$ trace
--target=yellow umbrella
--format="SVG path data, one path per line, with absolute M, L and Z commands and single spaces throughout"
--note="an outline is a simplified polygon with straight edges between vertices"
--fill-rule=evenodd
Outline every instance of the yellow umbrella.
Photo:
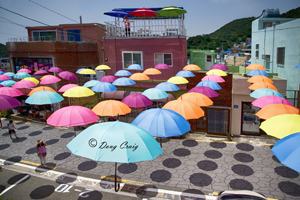
M 251 90 L 255 90 L 265 88 L 267 88 L 277 91 L 279 90 L 271 83 L 267 82 L 256 82 L 254 83 L 250 86 L 248 88 Z
M 57 92 L 55 90 L 50 87 L 46 86 L 41 86 L 39 87 L 35 87 L 37 88 L 32 89 L 28 95 L 29 96 L 36 92 L 43 91 L 50 91 Z
M 47 75 L 43 76 L 39 79 L 42 80 L 47 77 L 51 76 L 55 76 L 53 75 Z
M 180 99 L 190 101 L 198 105 L 198 106 L 202 106 L 203 107 L 213 105 L 213 101 L 210 98 L 203 94 L 194 92 L 189 92 L 191 93 L 186 93 L 182 95 L 177 99 Z
M 262 123 L 260 126 L 260 128 L 266 132 L 267 134 L 275 137 L 281 139 L 289 135 L 300 131 L 300 115 L 296 114 L 281 114 L 283 115 L 278 115 L 270 118 L 263 122 Z
M 183 69 L 183 70 L 192 71 L 197 71 L 202 69 L 198 66 L 194 64 L 188 64 L 190 65 L 186 65 Z
M 224 71 L 217 69 L 211 69 L 213 70 L 209 70 L 206 74 L 207 75 L 214 75 L 223 76 L 227 76 L 227 72 L 226 74 Z
M 91 96 L 95 94 L 92 90 L 86 87 L 80 86 L 76 86 L 78 87 L 73 87 L 64 92 L 62 95 L 66 97 L 86 97 Z
M 129 78 L 136 81 L 143 80 L 149 80 L 150 79 L 146 74 L 142 73 L 135 73 L 133 74 L 129 77 Z
M 96 74 L 96 72 L 94 70 L 90 69 L 84 69 L 80 71 L 79 74 L 86 74 L 84 75 L 92 74 Z
M 173 76 L 175 77 L 172 77 L 166 81 L 174 84 L 187 84 L 189 82 L 186 78 L 178 76 Z
M 131 109 L 124 103 L 120 101 L 114 100 L 107 100 L 100 102 L 91 110 L 95 113 L 100 116 L 110 116 L 125 115 L 131 112 Z
M 97 70 L 107 70 L 111 69 L 109 66 L 105 65 L 99 65 L 94 69 Z
M 252 83 L 259 82 L 263 82 L 261 81 L 266 82 L 273 83 L 273 81 L 269 78 L 265 76 L 260 75 L 254 76 L 253 76 L 246 81 Z
M 157 70 L 159 69 L 151 68 L 147 68 L 149 69 L 146 69 L 143 73 L 147 75 L 155 75 L 162 74 L 161 71 Z
M 36 78 L 32 77 L 27 77 L 21 80 L 26 80 L 36 83 L 34 84 L 39 84 L 39 82 Z
M 250 64 L 250 65 L 246 67 L 246 69 L 257 70 L 257 69 L 260 70 L 265 70 L 267 69 L 263 66 L 259 64 Z

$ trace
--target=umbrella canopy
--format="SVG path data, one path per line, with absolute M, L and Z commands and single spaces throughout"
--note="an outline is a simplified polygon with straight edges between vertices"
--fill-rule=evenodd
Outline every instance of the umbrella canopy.
M 156 16 L 155 11 L 152 10 L 148 8 L 143 7 L 141 8 L 140 8 L 136 10 L 129 13 L 131 15 L 137 17 L 154 17 Z
M 42 80 L 47 77 L 54 77 L 54 75 L 45 75 L 40 78 L 40 80 Z
M 158 64 L 153 68 L 158 69 L 171 69 L 171 67 L 169 65 L 162 63 Z
M 126 12 L 120 9 L 114 9 L 114 10 L 107 12 L 103 13 L 106 15 L 114 17 L 123 18 L 127 15 L 129 17 L 133 17 Z
M 41 84 L 50 84 L 55 83 L 61 81 L 61 79 L 57 77 L 53 76 L 50 76 L 43 78 L 40 83 Z
M 154 103 L 146 96 L 141 94 L 132 94 L 127 96 L 121 101 L 124 103 L 129 107 L 137 108 L 150 106 Z
M 264 107 L 255 114 L 257 116 L 262 119 L 268 119 L 274 116 L 285 114 L 299 114 L 299 109 L 292 106 L 287 105 L 283 104 L 271 104 Z
M 204 76 L 201 80 L 204 81 L 208 80 L 217 82 L 218 83 L 225 82 L 225 81 L 221 76 L 215 75 L 211 74 L 213 75 L 208 75 Z
M 164 7 L 164 8 L 160 10 L 155 12 L 155 14 L 160 15 L 158 16 L 163 16 L 168 17 L 181 15 L 187 13 L 186 10 L 179 8 L 175 6 L 168 6 Z
M 183 77 L 177 76 L 175 76 L 170 78 L 166 81 L 174 84 L 187 84 L 189 81 Z
M 149 80 L 150 79 L 146 74 L 142 73 L 135 73 L 133 74 L 129 77 L 129 78 L 136 81 L 145 80 Z
M 300 69 L 300 64 L 295 67 L 296 68 Z
M 213 70 L 209 70 L 206 74 L 207 75 L 214 75 L 223 76 L 227 76 L 227 72 L 226 74 L 224 71 L 217 69 L 211 69 Z
M 179 136 L 191 130 L 190 125 L 190 124 L 186 119 L 176 112 L 172 110 L 166 109 L 156 108 L 152 108 L 144 111 L 138 115 L 132 123 L 132 124 L 140 127 L 147 131 L 154 137 L 166 137 Z
M 108 82 L 101 82 L 97 84 L 91 88 L 92 91 L 97 92 L 109 92 L 116 91 L 117 89 L 114 85 Z
M 283 104 L 291 106 L 293 106 L 289 101 L 281 97 L 270 95 L 268 96 L 263 96 L 259 98 L 252 102 L 252 106 L 253 105 L 257 107 L 262 108 L 268 105 L 273 104 Z
M 220 64 L 216 64 L 214 65 L 209 69 L 217 69 L 225 71 L 225 70 L 229 70 L 229 69 L 226 65 Z
M 183 71 L 179 71 L 176 75 L 176 76 L 185 77 L 194 77 L 195 76 L 191 71 L 185 70 L 181 70 Z
M 97 80 L 89 80 L 91 81 L 87 81 L 83 86 L 84 87 L 92 87 L 101 82 Z
M 149 69 L 146 69 L 143 73 L 147 75 L 155 75 L 162 74 L 161 71 L 157 70 L 159 69 L 151 68 L 147 68 Z
M 204 116 L 204 111 L 196 104 L 190 101 L 184 100 L 178 99 L 180 100 L 176 100 L 170 101 L 163 106 L 163 108 L 172 110 L 178 113 L 183 116 L 186 120 L 193 119 L 197 119 Z
M 205 80 L 207 81 L 202 81 L 197 84 L 196 87 L 200 86 L 204 86 L 209 87 L 214 90 L 218 90 L 222 89 L 220 85 L 216 82 L 215 81 Z
M 76 84 L 67 84 L 63 86 L 57 91 L 60 92 L 66 92 L 68 89 L 79 86 Z
M 84 75 L 92 74 L 96 74 L 96 72 L 94 70 L 90 69 L 84 69 L 80 71 L 79 74 L 86 74 Z
M 6 72 L 1 71 L 0 70 L 0 75 L 2 75 Z
M 144 95 L 150 99 L 152 100 L 155 99 L 163 99 L 168 97 L 168 95 L 164 90 L 156 88 L 150 88 L 146 90 L 141 94 Z
M 81 68 L 79 69 L 74 73 L 78 73 L 83 70 L 87 68 Z
M 275 144 L 271 150 L 273 153 L 278 159 L 282 164 L 300 173 L 300 158 L 299 160 L 300 152 L 300 132 L 297 132 L 283 138 L 275 143 Z
M 9 87 L 13 86 L 16 82 L 17 81 L 10 80 L 6 80 L 0 83 L 0 84 L 4 86 Z
M 13 97 L 5 95 L 0 95 L 0 103 L 1 101 L 0 107 L 0 111 L 14 108 L 21 105 L 21 102 L 16 99 Z
M 34 93 L 28 97 L 25 101 L 25 103 L 31 104 L 34 105 L 39 105 L 52 104 L 60 102 L 64 100 L 64 98 L 62 96 L 55 92 L 49 91 L 40 91 L 35 93 Z
M 207 96 L 208 97 L 212 98 L 213 97 L 217 97 L 220 95 L 217 92 L 209 87 L 203 86 L 197 86 L 199 87 L 195 87 L 188 91 L 188 93 L 193 92 L 201 93 Z
M 5 87 L 5 86 L 0 83 L 0 87 Z
M 252 83 L 259 82 L 266 82 L 273 83 L 273 81 L 269 78 L 265 76 L 260 75 L 254 76 L 253 76 L 246 81 Z
M 281 139 L 289 135 L 294 133 L 299 132 L 300 128 L 300 115 L 294 114 L 281 114 L 283 115 L 278 115 L 271 118 L 261 123 L 260 128 L 266 132 L 267 134 L 275 137 Z
M 5 95 L 13 97 L 15 97 L 23 95 L 23 93 L 17 89 L 16 88 L 6 87 L 1 87 L 0 90 L 0 95 Z
M 32 77 L 28 77 L 21 80 L 26 80 L 34 82 L 35 84 L 39 84 L 39 82 L 36 78 Z
M 94 112 L 89 109 L 85 107 L 79 106 L 68 106 L 60 109 L 51 114 L 47 120 L 47 124 L 57 127 L 67 127 L 80 126 L 96 122 L 99 118 Z
M 86 87 L 80 86 L 76 86 L 78 87 L 74 87 L 70 88 L 62 94 L 63 96 L 68 97 L 78 97 L 76 98 L 82 97 L 86 97 L 91 96 L 95 94 L 92 90 Z
M 127 69 L 130 70 L 136 70 L 143 69 L 143 67 L 141 65 L 137 64 L 132 64 L 130 65 L 129 65 Z
M 28 95 L 29 96 L 33 94 L 34 93 L 41 91 L 48 91 L 57 92 L 55 90 L 50 87 L 44 86 L 39 86 L 41 87 L 37 87 L 33 89 L 32 89 Z
M 98 103 L 92 110 L 95 113 L 100 116 L 110 116 L 125 115 L 130 113 L 131 111 L 131 109 L 125 104 L 120 101 L 114 100 L 106 100 Z
M 11 80 L 11 77 L 7 75 L 0 75 L 0 81 Z
M 284 98 L 280 93 L 274 90 L 266 88 L 261 88 L 263 89 L 258 89 L 254 91 L 249 95 L 254 98 L 259 98 L 263 96 L 271 96 L 269 95 L 278 96 Z
M 247 66 L 246 69 L 257 70 L 265 70 L 267 69 L 263 66 L 259 64 L 251 64 Z
M 255 90 L 265 88 L 271 89 L 277 91 L 279 90 L 271 83 L 265 82 L 256 82 L 254 83 L 250 86 L 248 88 L 251 90 Z
M 122 77 L 117 79 L 112 83 L 112 84 L 116 86 L 125 86 L 132 85 L 136 84 L 133 80 L 129 78 Z
M 17 73 L 22 72 L 30 73 L 32 72 L 28 69 L 21 69 L 17 71 Z
M 181 89 L 176 85 L 173 83 L 167 82 L 163 82 L 155 86 L 155 88 L 161 89 L 165 91 L 177 91 Z
M 248 76 L 253 76 L 260 75 L 268 77 L 270 75 L 268 73 L 263 70 L 253 70 L 247 73 Z
M 1 72 L 6 72 L 2 69 L 0 69 Z
M 27 77 L 30 77 L 31 75 L 25 72 L 19 72 L 15 74 L 14 77 L 14 78 L 19 79 L 23 79 Z
M 115 76 L 128 76 L 132 75 L 132 73 L 126 70 L 121 70 L 117 71 L 114 75 Z
M 109 66 L 105 65 L 99 65 L 94 69 L 97 70 L 110 70 L 111 68 Z
M 2 75 L 8 75 L 6 76 L 12 77 L 16 74 L 12 72 L 7 72 Z
M 22 80 L 24 81 L 19 81 L 15 83 L 12 87 L 15 88 L 20 88 L 18 89 L 23 88 L 29 88 L 37 86 L 34 82 L 26 80 Z
M 33 75 L 43 75 L 48 74 L 48 72 L 44 70 L 40 70 L 36 71 Z
M 117 78 L 115 76 L 109 75 L 107 75 L 103 77 L 99 80 L 102 82 L 106 82 L 113 83 Z
M 197 71 L 202 69 L 198 66 L 194 64 L 188 64 L 190 65 L 186 65 L 183 69 L 183 70 L 192 71 Z
M 71 72 L 67 71 L 63 71 L 61 72 L 57 75 L 63 79 L 70 81 L 76 81 L 77 79 L 77 77 Z
M 63 70 L 57 67 L 53 67 L 48 70 L 50 72 L 62 72 Z
M 182 95 L 177 99 L 180 99 L 190 101 L 196 104 L 201 107 L 203 107 L 213 105 L 213 101 L 210 98 L 203 94 L 194 92 L 189 92 L 191 93 L 186 93 Z

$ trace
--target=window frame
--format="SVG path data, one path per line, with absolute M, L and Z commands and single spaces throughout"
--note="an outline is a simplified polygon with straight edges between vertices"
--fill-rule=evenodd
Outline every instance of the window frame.
M 171 65 L 168 66 L 173 67 L 173 54 L 171 53 L 154 53 L 154 66 L 158 65 L 156 64 L 160 64 L 162 63 L 157 63 L 156 60 L 156 54 L 162 54 L 163 60 L 163 64 L 167 64 L 164 62 L 164 54 L 170 54 L 171 56 Z
M 68 29 L 66 30 L 67 36 L 67 41 L 72 41 L 77 42 L 82 41 L 82 35 L 81 31 L 82 33 L 81 29 Z M 78 33 L 71 32 L 73 31 L 79 31 L 79 40 L 74 40 L 70 40 L 71 37 L 69 36 L 73 36 Z M 75 38 L 76 39 L 76 35 Z
M 285 47 L 277 47 L 277 56 L 276 63 L 279 65 L 284 65 L 285 63 Z M 283 51 L 281 55 L 279 55 L 279 49 L 282 49 Z
M 122 68 L 126 70 L 128 69 L 126 67 L 125 69 L 124 54 L 127 53 L 131 53 L 131 61 L 133 61 L 133 56 L 134 52 L 136 54 L 140 53 L 138 54 L 141 54 L 141 67 L 142 65 L 143 69 L 136 69 L 139 70 L 144 70 L 143 63 L 143 51 L 122 51 Z
M 57 41 L 58 39 L 57 30 L 40 30 L 42 31 L 37 30 L 33 30 L 31 33 L 32 37 L 32 41 Z M 42 32 L 55 32 L 55 36 L 56 36 L 55 40 L 40 40 L 41 38 L 40 33 Z M 38 32 L 39 34 L 39 40 L 34 40 L 34 34 L 33 36 L 34 32 Z
M 259 44 L 256 44 L 256 47 L 255 56 L 258 60 L 259 56 Z

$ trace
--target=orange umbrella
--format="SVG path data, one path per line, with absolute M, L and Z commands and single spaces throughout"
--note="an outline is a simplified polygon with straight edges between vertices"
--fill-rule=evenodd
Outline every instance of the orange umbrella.
M 31 91 L 28 95 L 29 96 L 36 92 L 43 91 L 50 91 L 57 92 L 55 90 L 50 87 L 44 86 L 39 86 L 41 87 L 37 87 L 32 90 Z
M 110 116 L 125 115 L 131 112 L 131 109 L 125 104 L 120 101 L 114 100 L 107 100 L 100 102 L 91 110 L 95 113 L 100 116 Z
M 129 78 L 136 81 L 143 80 L 149 80 L 150 79 L 146 74 L 142 73 L 135 73 L 133 74 L 129 77 Z
M 155 75 L 162 74 L 161 71 L 157 70 L 159 69 L 151 68 L 147 68 L 149 69 L 146 69 L 143 73 L 147 75 Z
M 292 106 L 287 105 L 283 104 L 271 104 L 264 107 L 254 115 L 258 116 L 260 118 L 264 119 L 268 119 L 274 116 L 285 114 L 299 114 L 299 109 Z
M 257 70 L 257 69 L 260 70 L 265 70 L 267 69 L 263 66 L 259 64 L 250 64 L 250 65 L 246 67 L 246 69 Z
M 198 105 L 199 106 L 208 106 L 213 105 L 213 101 L 210 98 L 203 94 L 194 92 L 189 92 L 191 93 L 186 93 L 182 95 L 177 99 L 180 99 L 190 101 Z
M 255 90 L 265 88 L 272 89 L 276 91 L 278 91 L 278 90 L 272 83 L 264 82 L 257 82 L 253 83 L 251 86 L 247 87 L 251 90 Z
M 194 64 L 188 64 L 190 65 L 186 65 L 183 69 L 184 70 L 191 71 L 195 71 L 200 70 L 202 69 L 198 66 Z
M 183 116 L 186 120 L 193 119 L 197 119 L 204 116 L 204 111 L 196 104 L 190 101 L 184 100 L 178 99 L 180 100 L 176 100 L 170 101 L 163 106 L 163 108 L 172 110 L 178 113 Z
M 51 76 L 55 76 L 53 75 L 47 75 L 43 76 L 39 79 L 42 80 L 47 77 Z
M 260 75 L 254 76 L 253 76 L 246 81 L 252 83 L 259 82 L 266 82 L 273 83 L 273 81 L 269 78 L 265 76 Z

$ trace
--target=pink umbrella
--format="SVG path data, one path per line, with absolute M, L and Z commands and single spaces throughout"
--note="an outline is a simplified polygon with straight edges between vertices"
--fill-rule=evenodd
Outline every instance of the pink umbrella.
M 37 86 L 38 85 L 34 83 L 34 82 L 26 80 L 22 80 L 17 82 L 11 87 L 14 88 L 29 88 Z
M 71 88 L 80 86 L 76 84 L 67 84 L 63 86 L 57 91 L 60 92 L 64 92 Z
M 153 103 L 149 98 L 144 95 L 140 94 L 132 94 L 127 96 L 121 101 L 124 103 L 129 107 L 139 108 L 142 107 L 146 107 L 152 105 Z
M 217 64 L 213 65 L 210 69 L 219 69 L 225 71 L 223 70 L 228 70 L 230 69 L 226 66 L 222 64 Z
M 204 76 L 201 80 L 202 81 L 209 80 L 214 81 L 218 83 L 222 82 L 226 82 L 225 81 L 221 76 L 215 75 L 208 75 Z
M 58 76 L 66 80 L 71 81 L 76 81 L 77 79 L 77 77 L 71 72 L 67 71 L 63 71 L 59 73 Z
M 13 97 L 19 96 L 23 95 L 23 93 L 17 89 L 16 88 L 6 87 L 2 87 L 4 88 L 0 88 L 0 95 L 5 95 Z
M 9 80 L 11 79 L 11 77 L 6 75 L 0 75 L 0 81 Z
M 48 74 L 48 72 L 44 70 L 40 70 L 36 71 L 33 75 L 43 75 Z
M 252 102 L 253 105 L 257 107 L 262 108 L 270 104 L 283 104 L 291 106 L 293 106 L 289 101 L 281 97 L 270 95 L 268 96 L 263 96 L 259 98 Z
M 196 92 L 201 93 L 207 96 L 208 97 L 212 98 L 213 97 L 218 97 L 219 95 L 216 91 L 208 87 L 204 86 L 197 86 L 199 87 L 195 87 L 188 91 L 188 93 L 192 92 Z
M 0 88 L 2 87 L 6 87 L 0 84 Z
M 13 97 L 5 95 L 0 95 L 0 103 L 1 101 L 0 107 L 0 111 L 8 109 L 11 109 L 21 105 L 21 102 L 16 99 Z
M 43 78 L 40 83 L 41 84 L 50 84 L 55 83 L 61 81 L 61 79 L 54 76 L 49 76 L 44 78 Z
M 49 70 L 47 71 L 51 72 L 62 72 L 63 70 L 57 67 L 53 67 Z
M 5 72 L 3 69 L 0 69 L 0 71 Z
M 22 72 L 31 73 L 32 71 L 28 69 L 20 69 L 20 71 L 19 69 L 17 73 Z
M 108 75 L 103 77 L 99 80 L 102 82 L 106 82 L 113 83 L 117 78 L 117 77 L 110 75 Z
M 172 68 L 168 65 L 163 63 L 159 64 L 158 64 L 153 68 L 158 69 L 168 69 Z

